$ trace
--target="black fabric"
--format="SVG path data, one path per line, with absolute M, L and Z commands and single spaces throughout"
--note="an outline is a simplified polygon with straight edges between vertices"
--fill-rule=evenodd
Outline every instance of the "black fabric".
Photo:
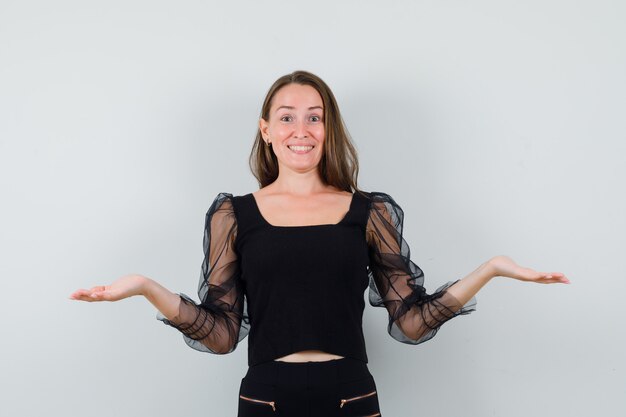
M 158 314 L 158 319 L 182 332 L 187 344 L 197 350 L 220 354 L 229 353 L 249 334 L 248 365 L 253 366 L 302 350 L 316 349 L 368 363 L 362 327 L 365 290 L 369 288 L 369 301 L 372 306 L 385 307 L 389 319 L 387 331 L 395 340 L 409 344 L 421 343 L 433 337 L 442 324 L 453 317 L 475 311 L 475 297 L 463 306 L 446 290 L 456 282 L 449 282 L 430 294 L 425 292 L 423 271 L 410 259 L 410 250 L 403 236 L 403 211 L 390 195 L 380 192 L 354 192 L 348 212 L 338 223 L 300 226 L 273 226 L 264 219 L 252 194 L 237 196 L 227 193 L 218 193 L 206 215 L 204 242 L 204 257 L 199 285 L 199 305 L 182 293 L 178 317 L 169 320 Z
M 374 377 L 370 372 L 366 363 L 355 359 L 343 358 L 325 361 L 293 362 L 271 361 L 249 367 L 240 384 L 238 403 L 238 417 L 278 416 L 283 417 L 380 416 L 379 395 Z

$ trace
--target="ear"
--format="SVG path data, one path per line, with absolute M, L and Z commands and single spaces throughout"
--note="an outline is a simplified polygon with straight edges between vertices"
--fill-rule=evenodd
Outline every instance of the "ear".
M 269 123 L 266 121 L 261 117 L 259 120 L 259 128 L 264 139 L 267 139 L 269 136 L 269 131 L 268 133 L 269 127 Z

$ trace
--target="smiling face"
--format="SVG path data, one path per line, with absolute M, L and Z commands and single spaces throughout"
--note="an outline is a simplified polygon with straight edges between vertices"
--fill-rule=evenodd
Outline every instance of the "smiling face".
M 281 170 L 285 168 L 299 172 L 305 172 L 316 168 L 322 157 L 325 134 L 323 101 L 317 90 L 313 86 L 291 83 L 278 90 L 273 97 L 268 120 L 260 119 L 259 124 L 262 136 L 266 143 L 269 141 L 278 161 Z

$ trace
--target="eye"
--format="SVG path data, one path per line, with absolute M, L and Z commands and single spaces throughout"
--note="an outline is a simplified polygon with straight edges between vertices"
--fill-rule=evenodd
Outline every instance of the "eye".
M 316 122 L 321 121 L 321 117 L 320 117 L 316 115 L 312 116 L 311 117 L 311 121 Z
M 282 121 L 288 122 L 292 120 L 291 116 L 287 115 L 283 116 L 279 119 Z M 286 120 L 287 119 L 289 120 Z

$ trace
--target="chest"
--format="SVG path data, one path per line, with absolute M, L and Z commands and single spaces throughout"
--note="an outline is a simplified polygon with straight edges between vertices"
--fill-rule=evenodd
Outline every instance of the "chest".
M 242 279 L 248 288 L 253 290 L 262 286 L 267 291 L 278 288 L 309 288 L 315 286 L 338 287 L 364 289 L 368 256 L 366 241 L 361 228 L 349 225 L 324 225 L 320 226 L 293 228 L 261 228 L 251 231 L 240 237 L 238 248 Z

